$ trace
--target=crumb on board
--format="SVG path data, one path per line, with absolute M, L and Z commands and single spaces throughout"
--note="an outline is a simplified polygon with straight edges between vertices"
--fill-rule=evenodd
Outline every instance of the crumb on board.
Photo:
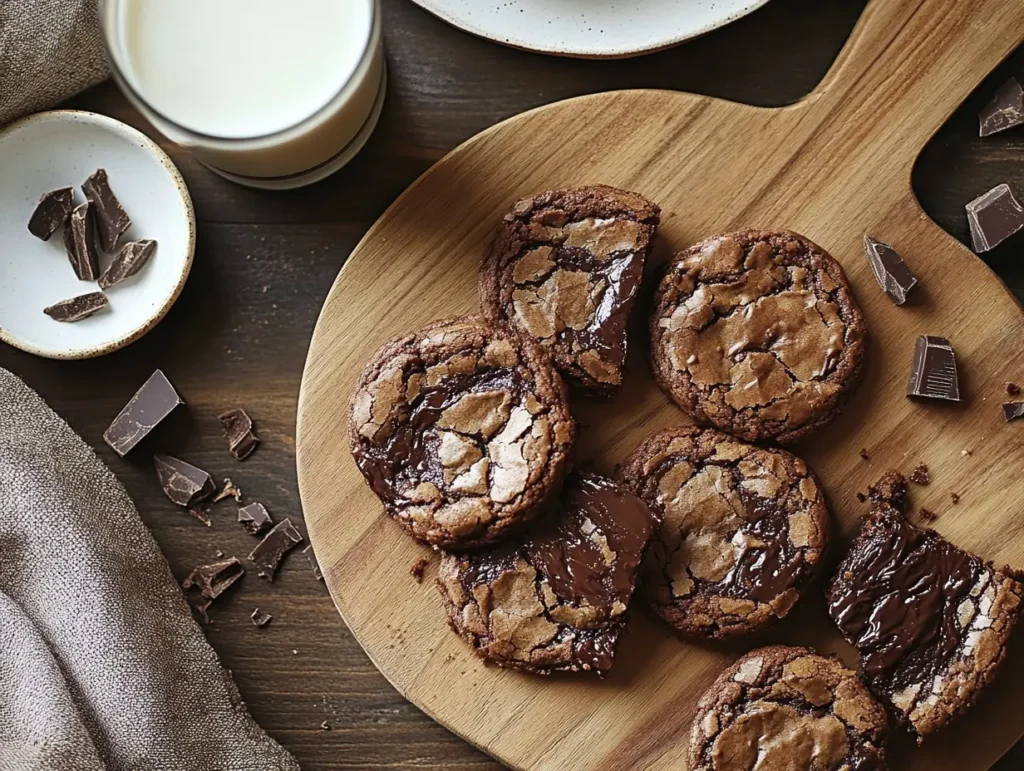
M 960 495 L 956 492 L 950 492 L 950 497 L 953 504 L 958 504 L 960 501 Z
M 867 497 L 864 493 L 860 492 L 856 492 L 856 496 L 859 502 L 863 503 L 867 501 Z
M 321 722 L 320 727 L 321 729 L 326 731 L 331 730 L 331 727 L 327 720 L 325 720 Z
M 922 507 L 920 510 L 920 515 L 923 521 L 932 522 L 938 519 L 938 514 L 926 508 Z
M 861 448 L 859 454 L 862 459 L 866 461 L 870 460 L 870 456 L 866 448 Z
M 1021 394 L 1021 387 L 1017 384 L 1013 382 L 1007 382 L 1005 388 L 1007 395 L 1017 395 Z
M 225 478 L 223 486 L 221 490 L 214 497 L 211 502 L 216 503 L 229 497 L 234 498 L 236 502 L 242 503 L 242 492 L 229 478 Z
M 912 482 L 919 485 L 928 485 L 930 481 L 929 470 L 926 464 L 920 462 L 917 467 L 912 471 L 908 478 Z
M 410 566 L 409 571 L 410 575 L 419 583 L 423 582 L 424 572 L 429 563 L 427 558 L 423 557 L 418 559 Z

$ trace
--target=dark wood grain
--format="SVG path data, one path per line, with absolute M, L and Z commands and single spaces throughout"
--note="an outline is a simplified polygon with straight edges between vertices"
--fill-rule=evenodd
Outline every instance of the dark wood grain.
M 162 142 L 181 169 L 192 192 L 199 224 L 195 265 L 187 287 L 168 317 L 150 334 L 128 349 L 91 362 L 55 362 L 38 359 L 0 344 L 0 365 L 20 375 L 83 435 L 124 482 L 180 579 L 196 564 L 214 559 L 218 550 L 244 557 L 256 542 L 236 524 L 234 502 L 219 503 L 209 530 L 165 499 L 146 460 L 120 461 L 101 441 L 105 426 L 155 367 L 163 368 L 189 403 L 189 419 L 158 438 L 161 449 L 183 456 L 221 478 L 232 477 L 249 499 L 262 501 L 275 516 L 302 521 L 294 468 L 294 424 L 297 396 L 306 349 L 321 303 L 348 253 L 374 220 L 405 187 L 449 149 L 489 125 L 524 110 L 570 96 L 611 89 L 649 87 L 687 90 L 760 105 L 791 103 L 814 87 L 842 45 L 863 6 L 863 0 L 775 0 L 749 18 L 679 48 L 634 60 L 610 62 L 565 60 L 505 49 L 451 29 L 405 0 L 384 0 L 385 31 L 390 71 L 389 94 L 380 126 L 367 148 L 348 168 L 314 188 L 286 193 L 253 192 L 218 179 L 183 151 Z M 403 700 L 374 668 L 341 621 L 302 555 L 293 554 L 273 585 L 250 572 L 229 600 L 215 608 L 208 636 L 238 684 L 255 718 L 311 771 L 357 768 L 499 768 Z M 918 161 L 913 184 L 926 211 L 955 237 L 968 242 L 963 203 L 1004 180 L 1024 194 L 1024 130 L 979 140 L 975 116 L 993 89 L 1009 75 L 1024 76 L 1024 50 L 1019 50 L 986 81 L 930 143 Z M 254 418 L 263 446 L 242 464 L 229 456 L 215 416 L 231 406 L 244 406 Z M 109 114 L 156 135 L 109 82 L 72 100 L 70 106 Z M 1023 240 L 1019 236 L 984 258 L 1020 296 L 1024 296 Z M 268 628 L 255 629 L 248 616 L 256 605 L 275 616 Z M 997 767 L 1002 771 L 1024 767 L 1020 746 Z

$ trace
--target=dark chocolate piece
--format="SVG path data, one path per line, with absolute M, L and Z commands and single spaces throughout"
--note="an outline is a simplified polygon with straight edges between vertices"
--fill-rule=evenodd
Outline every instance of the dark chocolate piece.
M 273 521 L 266 509 L 261 503 L 255 502 L 238 509 L 238 521 L 252 536 L 259 536 L 265 531 L 273 525 Z
M 154 464 L 160 484 L 170 500 L 183 507 L 192 507 L 210 497 L 216 491 L 216 486 L 210 475 L 203 470 L 179 459 L 170 456 L 158 454 L 154 456 Z
M 429 564 L 429 559 L 420 557 L 410 566 L 409 571 L 410 575 L 415 579 L 417 583 L 422 583 L 425 570 Z
M 222 489 L 214 496 L 211 502 L 216 503 L 227 498 L 231 497 L 238 503 L 242 503 L 242 491 L 229 478 L 225 478 Z
M 69 187 L 45 193 L 40 199 L 28 223 L 28 230 L 35 236 L 46 242 L 67 219 L 73 207 L 73 189 Z
M 1024 402 L 1017 401 L 1004 403 L 1002 406 L 1004 417 L 1007 422 L 1024 417 Z
M 973 249 L 977 252 L 989 251 L 1024 227 L 1024 210 L 1015 198 L 1007 184 L 1001 184 L 967 204 L 966 209 L 971 233 Z
M 323 575 L 314 553 L 311 545 L 303 549 L 303 553 L 307 558 L 313 572 L 314 576 L 317 581 L 323 581 Z
M 869 236 L 864 235 L 864 246 L 871 267 L 876 280 L 885 293 L 892 298 L 897 305 L 903 305 L 911 293 L 918 286 L 918 281 L 904 261 L 891 245 L 875 240 Z
M 95 281 L 99 274 L 98 261 L 96 220 L 90 203 L 86 202 L 75 208 L 70 216 L 63 236 L 66 253 L 79 280 Z
M 983 137 L 1024 124 L 1024 90 L 1016 79 L 1011 77 L 996 92 L 992 100 L 979 114 L 979 136 Z
M 258 575 L 272 581 L 285 555 L 302 541 L 302 537 L 289 519 L 284 519 L 272 528 L 258 545 L 250 552 L 249 559 L 255 564 Z
M 212 603 L 243 576 L 245 570 L 237 558 L 233 557 L 226 560 L 194 568 L 182 585 L 189 603 L 197 610 L 205 622 L 209 624 L 209 618 L 206 612 Z
M 104 251 L 109 253 L 113 251 L 119 238 L 131 226 L 131 221 L 108 184 L 107 172 L 103 169 L 99 169 L 83 183 L 82 188 L 86 198 L 94 205 L 101 244 Z
M 129 452 L 178 406 L 185 404 L 161 370 L 156 370 L 131 399 L 104 434 L 104 439 L 119 456 L 123 457 Z
M 908 477 L 910 481 L 916 484 L 924 486 L 930 483 L 929 469 L 925 463 L 919 463 Z
M 94 314 L 108 305 L 108 299 L 100 292 L 93 292 L 74 297 L 57 303 L 44 309 L 43 312 L 54 320 L 62 322 L 77 322 Z
M 1005 388 L 1007 395 L 1018 395 L 1022 392 L 1020 386 L 1015 383 L 1011 382 L 1007 382 Z
M 907 396 L 960 402 L 958 378 L 954 352 L 947 338 L 932 336 L 919 336 L 916 343 L 910 378 L 907 389 Z
M 253 425 L 251 420 L 244 410 L 236 408 L 223 413 L 219 416 L 230 450 L 238 460 L 244 460 L 255 450 L 259 443 L 259 439 L 252 431 Z
M 146 264 L 155 251 L 158 243 L 154 240 L 142 240 L 125 243 L 118 255 L 103 274 L 99 277 L 98 282 L 101 288 L 106 289 L 137 274 Z
M 258 607 L 253 610 L 250 617 L 253 624 L 257 627 L 263 627 L 270 623 L 273 618 L 271 614 L 261 611 Z

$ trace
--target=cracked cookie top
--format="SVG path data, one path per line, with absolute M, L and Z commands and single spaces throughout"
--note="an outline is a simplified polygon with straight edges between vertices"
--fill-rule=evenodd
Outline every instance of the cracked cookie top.
M 933 531 L 919 529 L 905 520 L 906 480 L 897 472 L 889 472 L 869 492 L 870 512 L 861 531 L 841 565 L 829 589 L 829 611 L 846 640 L 861 651 L 861 670 L 872 688 L 921 739 L 973 704 L 984 686 L 991 682 L 1006 652 L 1006 643 L 1018 618 L 1024 586 L 1006 572 L 998 571 L 975 555 L 959 549 Z
M 795 441 L 834 417 L 844 396 L 857 384 L 865 348 L 866 327 L 841 266 L 822 249 L 796 233 L 747 230 L 710 237 L 675 256 L 656 293 L 656 309 L 650 321 L 652 363 L 658 384 L 690 415 L 747 440 Z
M 640 288 L 645 260 L 659 220 L 660 208 L 638 195 L 611 187 L 598 185 L 575 189 L 550 191 L 520 200 L 505 217 L 496 238 L 480 269 L 479 288 L 484 315 L 493 323 L 506 322 L 550 351 L 559 371 L 574 385 L 596 395 L 610 396 L 621 386 L 627 347 L 627 322 Z
M 722 673 L 700 699 L 691 729 L 689 758 L 692 771 L 885 771 L 885 745 L 887 717 L 884 710 L 852 671 L 835 658 L 826 658 L 804 648 L 773 646 L 751 651 Z
M 656 614 L 683 635 L 710 638 L 733 637 L 752 633 L 788 613 L 815 575 L 827 546 L 829 514 L 819 483 L 803 461 L 784 450 L 761 449 L 709 428 L 680 427 L 662 432 L 639 446 L 623 465 L 618 477 L 662 516 L 663 523 L 646 562 L 643 588 L 645 600 Z
M 484 660 L 537 673 L 586 670 L 604 673 L 612 667 L 615 645 L 622 630 L 642 559 L 656 525 L 656 516 L 642 500 L 612 481 L 592 473 L 577 473 L 567 481 L 560 507 L 553 520 L 535 524 L 525 535 L 492 551 L 469 555 L 446 555 L 441 562 L 438 584 L 452 626 Z
M 422 542 L 451 549 L 469 548 L 492 543 L 535 517 L 560 484 L 575 433 L 564 386 L 541 349 L 473 316 L 439 322 L 383 346 L 364 371 L 351 402 L 350 441 L 356 464 L 389 513 Z

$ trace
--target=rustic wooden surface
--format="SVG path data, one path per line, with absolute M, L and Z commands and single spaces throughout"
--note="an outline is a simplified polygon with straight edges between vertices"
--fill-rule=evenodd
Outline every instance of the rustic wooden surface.
M 626 87 L 660 87 L 693 91 L 766 106 L 789 103 L 814 88 L 849 33 L 864 3 L 853 0 L 776 0 L 746 20 L 675 50 L 628 62 L 591 62 L 556 60 L 501 48 L 454 31 L 403 0 L 384 0 L 391 83 L 382 123 L 370 145 L 351 167 L 312 189 L 285 194 L 248 191 L 217 179 L 181 151 L 168 147 L 190 185 L 199 221 L 197 260 L 188 287 L 166 320 L 146 338 L 126 350 L 93 362 L 51 363 L 0 346 L 0 364 L 22 376 L 95 447 L 125 483 L 179 576 L 220 549 L 243 556 L 254 542 L 233 522 L 233 508 L 221 508 L 209 531 L 177 509 L 160 492 L 147 463 L 119 461 L 102 443 L 101 432 L 138 385 L 158 366 L 164 368 L 191 405 L 192 430 L 165 437 L 166 447 L 235 482 L 279 516 L 301 517 L 294 471 L 294 422 L 299 381 L 308 341 L 323 299 L 350 249 L 396 195 L 448 149 L 502 118 L 567 96 Z M 342 624 L 322 584 L 315 583 L 304 560 L 295 554 L 273 586 L 250 574 L 216 614 L 208 636 L 236 679 L 256 719 L 297 756 L 305 769 L 374 768 L 497 768 L 494 764 L 403 701 L 377 672 Z M 1024 51 L 1019 50 L 978 88 L 923 152 L 914 174 L 915 189 L 926 211 L 952 235 L 967 241 L 963 203 L 1001 181 L 1024 192 L 1024 134 L 1018 131 L 982 140 L 976 137 L 976 113 L 993 89 L 1009 75 L 1024 76 Z M 224 451 L 215 416 L 221 409 L 243 404 L 255 418 L 264 444 L 250 460 L 239 465 Z M 110 114 L 153 133 L 108 83 L 70 102 L 72 106 Z M 985 257 L 1020 297 L 1024 295 L 1024 269 L 1019 238 Z M 276 616 L 265 630 L 254 629 L 247 616 L 256 604 Z M 1023 752 L 998 766 L 1006 771 L 1024 765 Z

